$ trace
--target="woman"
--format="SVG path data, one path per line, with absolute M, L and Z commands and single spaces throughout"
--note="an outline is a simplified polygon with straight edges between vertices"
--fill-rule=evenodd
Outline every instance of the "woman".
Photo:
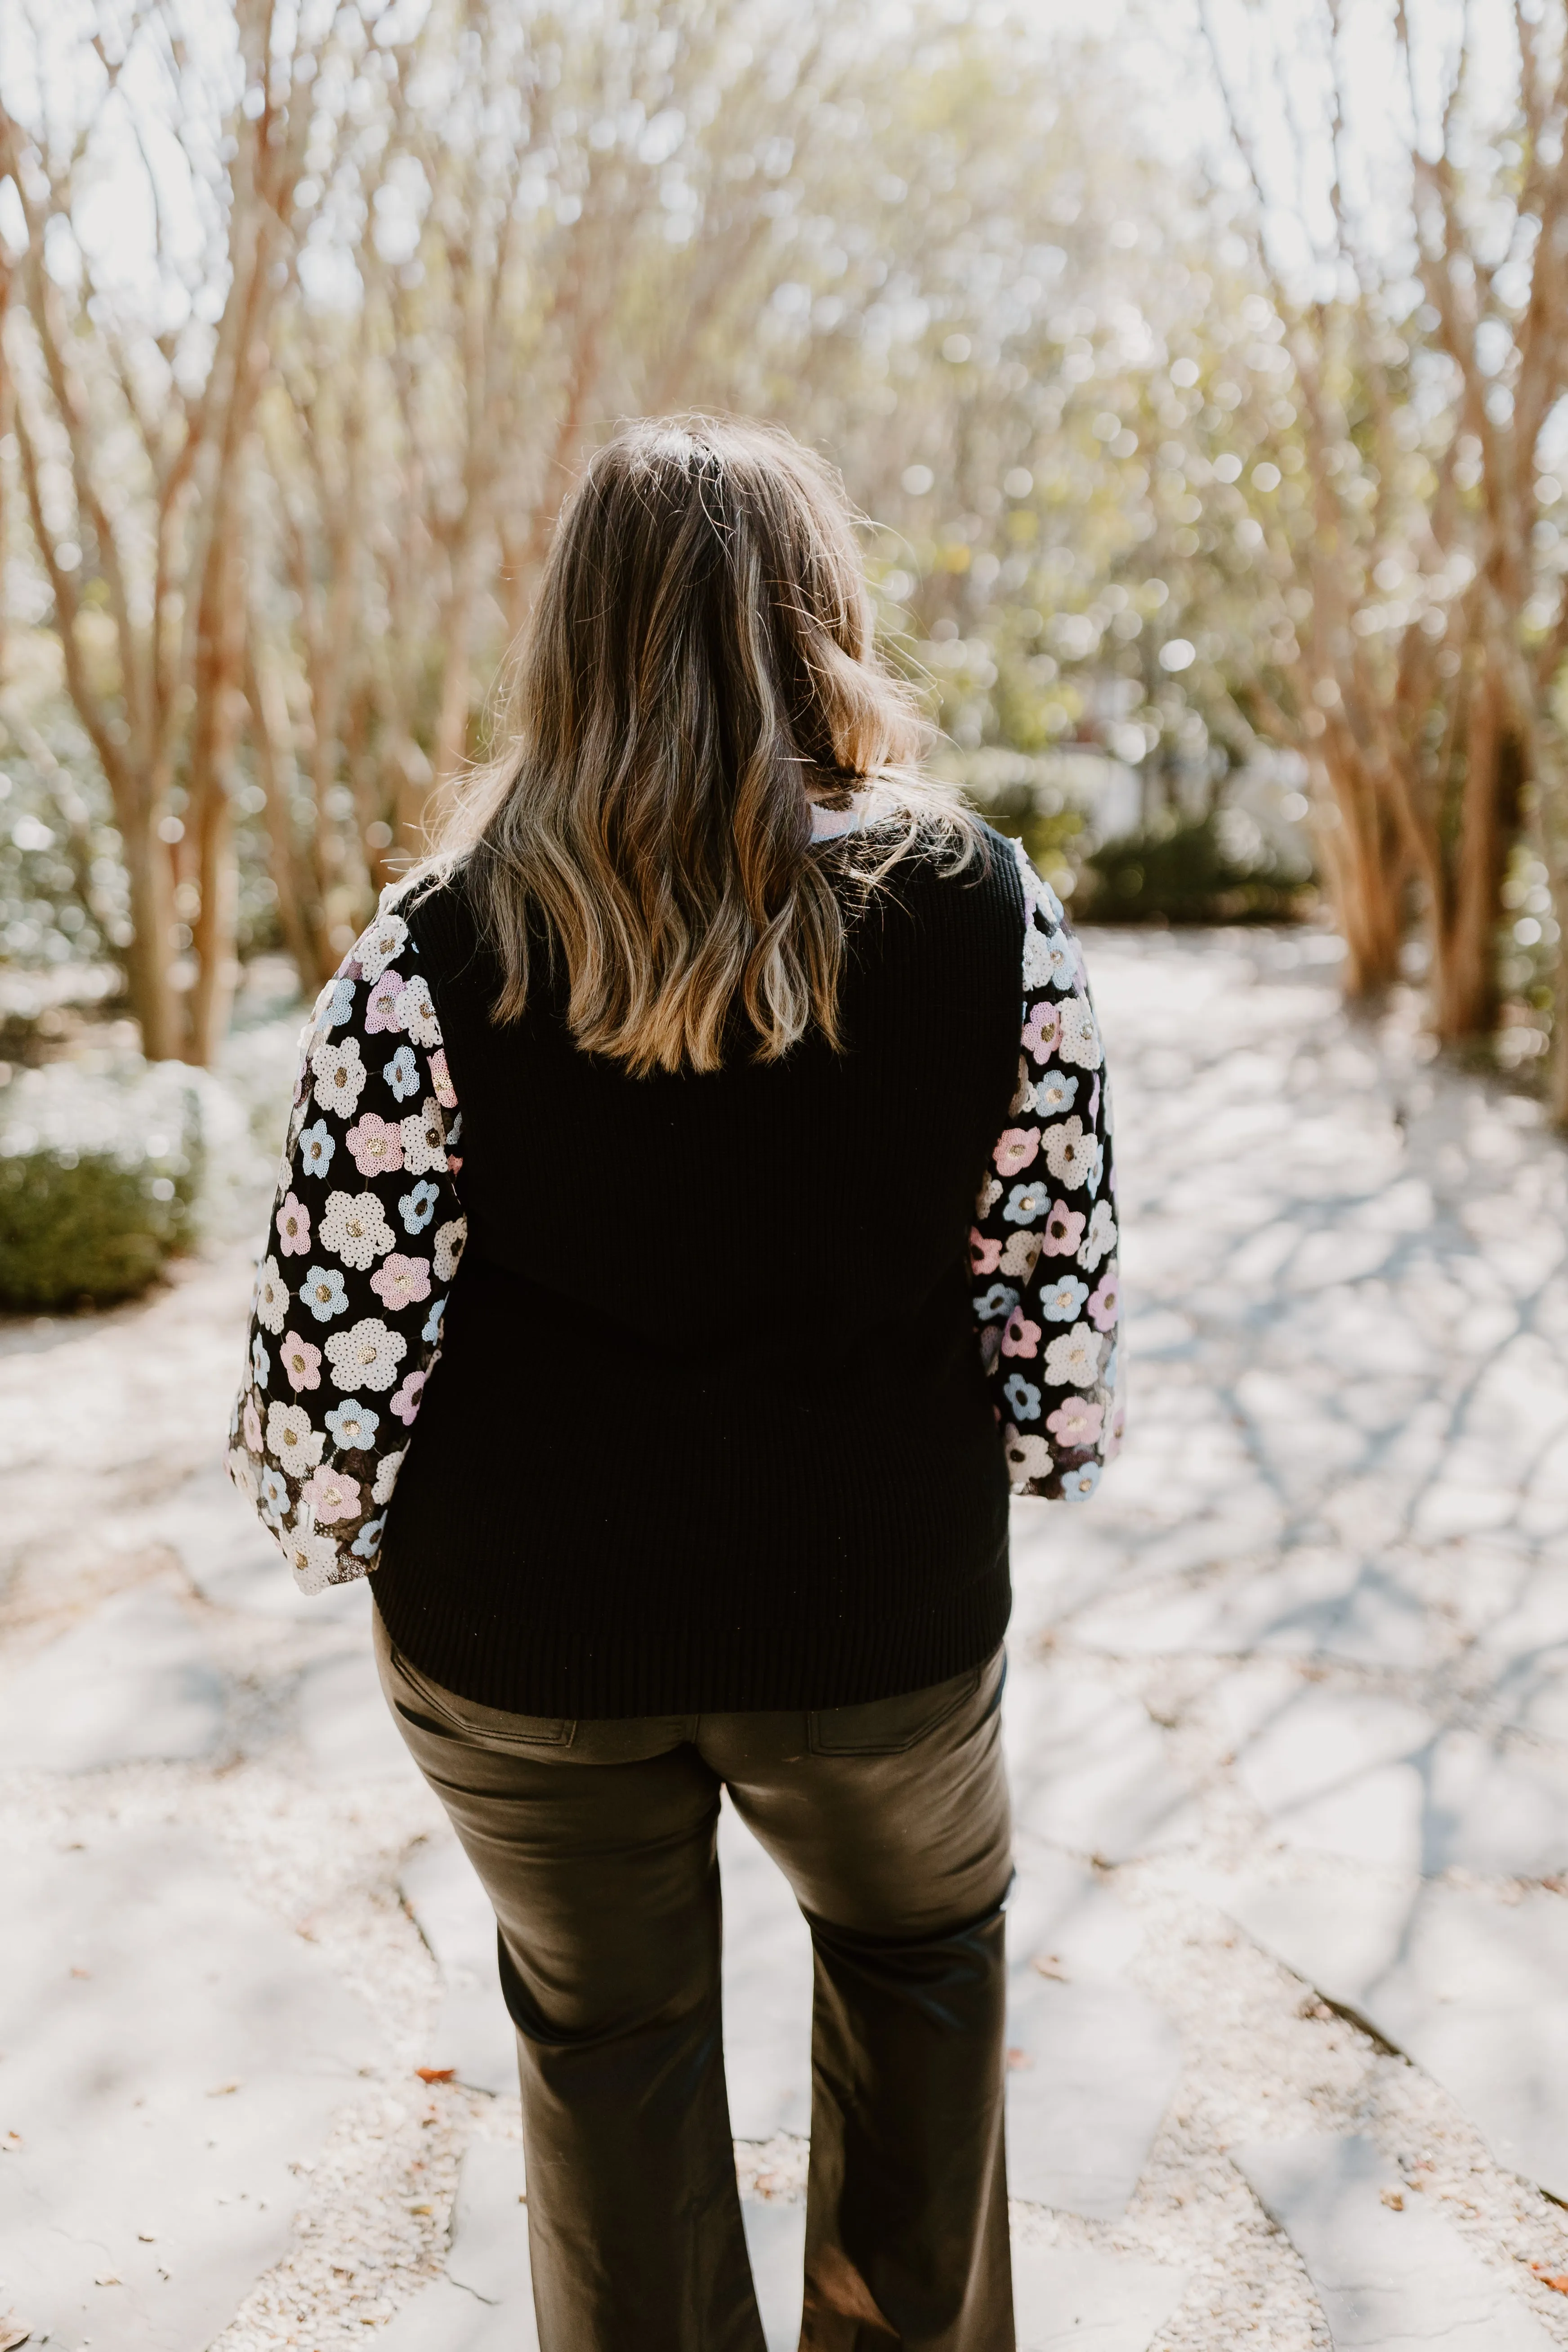
M 877 657 L 851 517 L 836 476 L 781 432 L 729 421 L 637 424 L 595 457 L 563 513 L 524 654 L 505 751 L 462 791 L 437 856 L 385 901 L 314 1011 L 230 1460 L 309 1591 L 374 1570 L 376 1654 L 395 1719 L 491 1895 L 521 2072 L 532 2277 L 543 2352 L 763 2352 L 736 2191 L 720 2039 L 717 1820 L 721 1788 L 789 1877 L 816 1943 L 813 2106 L 804 2345 L 1002 2352 L 1013 2340 L 1002 2120 L 1007 1800 L 998 1742 L 1009 1492 L 1087 1496 L 1114 1440 L 1116 1241 L 1101 1052 L 1076 942 L 1027 861 L 914 768 L 921 730 Z

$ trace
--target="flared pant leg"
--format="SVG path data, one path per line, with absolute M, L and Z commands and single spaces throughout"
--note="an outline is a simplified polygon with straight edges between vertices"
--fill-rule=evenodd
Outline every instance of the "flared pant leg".
M 396 1654 L 377 1618 L 377 1661 L 399 1730 L 447 1811 L 497 1911 L 502 1985 L 519 2037 L 534 2292 L 542 2352 L 764 2352 L 736 2189 L 721 2047 L 717 1821 L 721 1786 L 785 1872 L 807 1917 L 815 1944 L 814 2085 L 803 2347 L 819 2352 L 1013 2352 L 1003 2128 L 1005 1969 L 1002 1904 L 1010 1877 L 1008 1806 L 997 1732 L 1001 1657 L 931 1691 L 826 1712 L 557 1724 L 481 1708 L 431 1684 Z

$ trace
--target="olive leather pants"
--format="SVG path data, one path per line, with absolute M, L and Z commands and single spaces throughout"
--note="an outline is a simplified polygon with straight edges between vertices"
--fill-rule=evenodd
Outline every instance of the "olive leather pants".
M 382 1682 L 402 1737 L 449 1817 L 498 1914 L 502 1989 L 518 2032 L 533 2286 L 542 2352 L 765 2352 L 741 2222 L 721 2049 L 717 1825 L 721 1788 L 790 1880 L 815 1943 L 813 2099 L 802 2347 L 821 2352 L 1014 2352 L 1003 2124 L 1005 1986 L 1003 1903 L 1010 1882 L 1009 1805 L 998 1737 L 1003 1654 L 952 1681 L 889 1700 L 822 1711 L 576 1721 L 521 1717 L 476 1706 L 431 1683 L 397 1653 L 377 1614 L 374 1637 Z

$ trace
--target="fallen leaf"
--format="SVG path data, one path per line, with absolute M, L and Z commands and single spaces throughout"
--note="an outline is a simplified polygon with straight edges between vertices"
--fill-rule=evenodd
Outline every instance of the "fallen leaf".
M 90 1979 L 91 1969 L 82 1967 L 73 1966 L 69 1971 L 73 1979 Z
M 1009 2046 L 1005 2053 L 1007 2069 L 1016 2071 L 1030 2069 L 1034 2063 L 1033 2056 L 1022 2047 Z
M 119 2274 L 111 2273 L 96 2275 L 94 2281 L 95 2285 L 102 2287 L 121 2285 L 122 2282 Z
M 433 2214 L 434 2209 L 429 2202 L 417 2202 L 410 2205 L 408 2209 L 411 2215 L 421 2216 L 428 2216 Z
M 1531 2266 L 1533 2272 L 1546 2286 L 1561 2294 L 1568 2294 L 1568 2273 L 1552 2273 L 1548 2266 L 1539 2262 L 1532 2262 Z
M 220 2097 L 237 2093 L 243 2085 L 241 2080 L 235 2079 L 221 2084 L 212 2088 L 206 2095 L 210 2097 Z
M 15 2348 L 23 2345 L 30 2339 L 31 2326 L 11 2316 L 0 2318 L 0 2352 L 15 2352 Z
M 454 2078 L 456 2071 L 455 2067 L 436 2068 L 421 2066 L 414 2070 L 420 2080 L 428 2084 L 449 2081 Z
M 8 2130 L 0 2143 L 0 2149 L 8 2152 L 15 2152 L 21 2149 L 24 2145 L 22 2136 L 15 2130 Z
M 138 2231 L 139 2242 L 145 2243 L 156 2242 L 154 2233 Z
M 1067 1981 L 1067 1972 L 1058 1957 L 1053 1954 L 1037 1954 L 1031 1963 L 1036 1971 L 1043 1977 L 1053 1980 Z

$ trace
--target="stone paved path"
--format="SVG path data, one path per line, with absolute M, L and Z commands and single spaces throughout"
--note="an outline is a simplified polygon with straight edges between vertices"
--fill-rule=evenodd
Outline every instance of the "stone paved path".
M 1117 1080 L 1131 1314 L 1132 1443 L 1089 1508 L 1020 1507 L 1007 1726 L 1020 1826 L 1008 2075 L 1016 2271 L 1025 2352 L 1305 2352 L 1305 2347 L 1567 2346 L 1568 2080 L 1568 1161 L 1527 1104 L 1436 1071 L 1400 1011 L 1374 1034 L 1343 1019 L 1326 939 L 1091 937 L 1090 960 Z M 485 1916 L 461 1860 L 384 1718 L 369 1664 L 364 1589 L 303 1601 L 214 1472 L 249 1282 L 244 1251 L 199 1261 L 146 1307 L 0 1332 L 0 2307 L 65 2352 L 329 2352 L 384 2335 L 391 2352 L 523 2352 L 531 2341 L 517 2105 Z M 807 2111 L 808 1944 L 776 1872 L 726 1814 L 728 2042 L 742 2193 L 770 2347 L 794 2343 Z

